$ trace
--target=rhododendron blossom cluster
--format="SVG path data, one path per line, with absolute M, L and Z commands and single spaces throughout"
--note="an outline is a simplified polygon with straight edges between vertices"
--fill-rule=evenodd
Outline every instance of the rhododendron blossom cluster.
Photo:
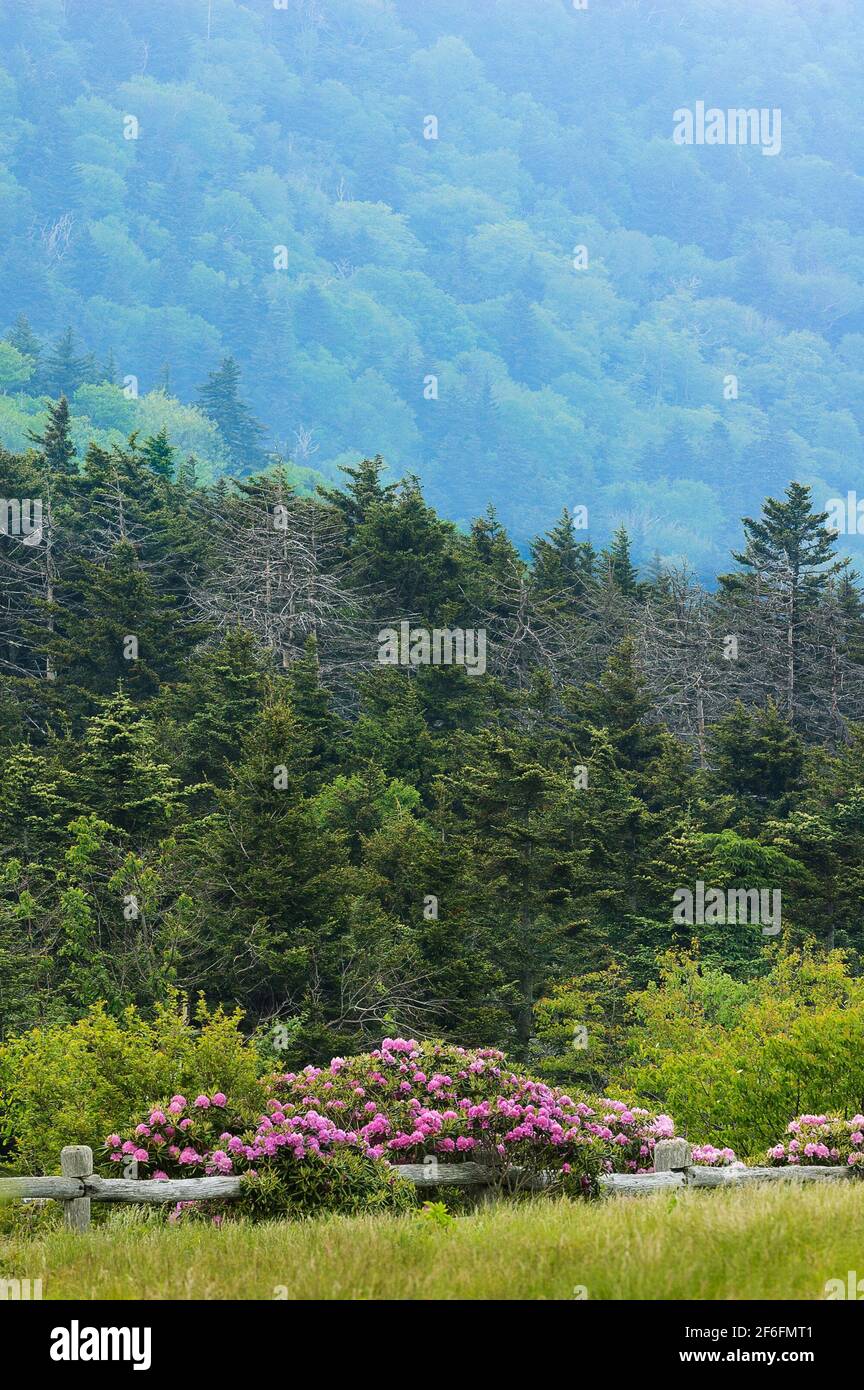
M 338 1142 L 358 1143 L 367 1154 L 397 1163 L 448 1162 L 473 1159 L 505 1171 L 519 1167 L 566 1173 L 583 1168 L 601 1171 L 651 1171 L 656 1140 L 675 1135 L 673 1120 L 613 1100 L 585 1101 L 527 1077 L 510 1067 L 504 1054 L 494 1049 L 469 1050 L 455 1046 L 385 1038 L 377 1051 L 350 1059 L 334 1058 L 328 1068 L 309 1067 L 276 1079 L 278 1101 L 271 1103 L 270 1123 L 301 1153 L 308 1150 L 310 1125 L 318 1127 L 322 1116 L 330 1120 L 334 1130 L 318 1129 L 313 1138 L 330 1131 Z
M 788 1138 L 768 1150 L 768 1156 L 773 1165 L 812 1165 L 860 1167 L 864 1173 L 864 1115 L 857 1114 L 848 1120 L 822 1115 L 805 1114 L 790 1122 L 787 1129 Z
M 701 1165 L 719 1167 L 730 1165 L 743 1166 L 737 1162 L 735 1153 L 731 1148 L 725 1147 L 721 1149 L 709 1144 L 694 1147 L 691 1152 L 691 1160 L 694 1165 Z
M 229 1111 L 227 1097 L 219 1090 L 210 1096 L 201 1094 L 191 1101 L 178 1093 L 162 1106 L 156 1105 L 148 1114 L 147 1119 L 138 1125 L 131 1136 L 125 1140 L 118 1134 L 109 1135 L 105 1142 L 108 1163 L 121 1165 L 127 1160 L 135 1160 L 139 1167 L 139 1176 L 163 1180 L 172 1177 L 229 1174 L 235 1170 L 226 1148 L 244 1122 Z
M 503 1178 L 542 1173 L 546 1182 L 558 1175 L 568 1190 L 594 1191 L 600 1172 L 650 1172 L 655 1142 L 675 1134 L 673 1120 L 615 1100 L 586 1101 L 529 1078 L 510 1067 L 504 1054 L 492 1049 L 473 1050 L 388 1037 L 375 1052 L 271 1078 L 271 1099 L 254 1127 L 223 1124 L 226 1099 L 221 1093 L 189 1101 L 181 1095 L 154 1109 L 127 1140 L 113 1134 L 107 1141 L 109 1162 L 131 1157 L 155 1179 L 195 1174 L 242 1174 L 277 1161 L 313 1158 L 344 1148 L 397 1165 L 478 1161 L 490 1167 Z

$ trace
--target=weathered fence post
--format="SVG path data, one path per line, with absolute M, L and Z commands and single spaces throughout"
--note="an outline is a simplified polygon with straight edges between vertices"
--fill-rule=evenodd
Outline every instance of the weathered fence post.
M 657 1142 L 654 1148 L 654 1166 L 655 1172 L 672 1172 L 685 1170 L 691 1165 L 691 1144 L 685 1139 L 665 1139 Z
M 93 1156 L 92 1149 L 86 1146 L 66 1146 L 61 1152 L 61 1171 L 66 1178 L 84 1178 L 93 1176 Z M 64 1201 L 65 1225 L 69 1229 L 81 1232 L 88 1230 L 90 1222 L 90 1197 L 82 1197 Z

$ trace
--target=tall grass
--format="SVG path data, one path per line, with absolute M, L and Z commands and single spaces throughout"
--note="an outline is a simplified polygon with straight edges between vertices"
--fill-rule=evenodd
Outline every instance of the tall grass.
M 46 1299 L 201 1299 L 392 1300 L 414 1299 L 569 1300 L 584 1294 L 590 1300 L 824 1299 L 826 1281 L 858 1268 L 864 1278 L 864 1185 L 843 1182 L 798 1189 L 785 1186 L 674 1194 L 582 1204 L 539 1202 L 487 1206 L 440 1227 L 418 1217 L 327 1218 L 298 1223 L 167 1226 L 155 1212 L 119 1211 L 85 1235 L 76 1236 L 55 1225 L 29 1233 L 19 1230 L 0 1240 L 0 1277 L 41 1278 Z

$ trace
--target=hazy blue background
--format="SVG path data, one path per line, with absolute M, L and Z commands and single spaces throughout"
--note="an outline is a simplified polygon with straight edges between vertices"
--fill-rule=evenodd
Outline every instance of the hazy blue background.
M 243 394 L 268 431 L 267 444 L 332 478 L 338 463 L 381 452 L 395 474 L 417 471 L 433 504 L 462 524 L 492 501 L 520 541 L 549 528 L 563 506 L 587 505 L 595 542 L 624 520 L 638 557 L 688 555 L 703 574 L 715 570 L 739 535 L 738 517 L 793 476 L 814 484 L 816 502 L 864 485 L 864 155 L 864 13 L 847 0 L 590 0 L 587 12 L 561 0 L 293 0 L 286 7 L 227 0 L 4 0 L 0 19 L 0 333 L 25 312 L 44 351 L 28 377 L 0 346 L 0 441 L 19 449 L 43 411 L 41 391 L 72 389 L 77 437 L 114 438 L 163 423 L 209 473 L 246 467 L 191 404 L 205 375 L 228 353 L 241 365 Z M 696 103 L 782 108 L 782 154 L 769 159 L 757 148 L 675 146 L 672 112 Z M 77 380 L 51 380 L 51 345 L 70 324 L 77 334 Z M 115 383 L 136 375 L 143 399 L 129 402 Z M 739 400 L 723 400 L 724 376 L 739 375 Z M 288 269 L 273 270 L 274 246 L 288 247 Z M 438 401 L 423 399 L 424 378 L 438 376 Z M 588 247 L 588 269 L 573 270 L 575 245 Z M 439 139 L 423 139 L 426 116 L 437 117 Z M 138 119 L 139 139 L 124 139 L 126 115 Z

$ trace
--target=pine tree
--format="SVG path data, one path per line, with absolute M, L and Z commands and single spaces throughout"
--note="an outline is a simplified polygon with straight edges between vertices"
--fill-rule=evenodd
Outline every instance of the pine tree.
M 319 495 L 335 508 L 344 520 L 347 539 L 351 539 L 358 526 L 366 520 L 373 506 L 392 503 L 397 493 L 397 485 L 393 483 L 382 484 L 381 475 L 386 466 L 382 457 L 378 454 L 372 459 L 364 459 L 355 467 L 343 465 L 339 469 L 350 481 L 343 490 L 318 486 Z
M 185 668 L 183 680 L 164 689 L 155 707 L 155 718 L 164 727 L 167 746 L 173 750 L 173 762 L 185 784 L 209 783 L 220 787 L 227 783 L 229 766 L 237 759 L 243 739 L 252 731 L 266 694 L 265 666 L 261 653 L 251 633 L 234 628 L 215 646 L 194 655 Z
M 291 706 L 309 739 L 310 774 L 306 789 L 311 793 L 316 790 L 324 777 L 339 766 L 340 734 L 343 738 L 347 732 L 332 711 L 330 695 L 322 681 L 317 641 L 313 633 L 306 638 L 302 656 L 291 664 L 287 672 L 287 684 Z
M 313 764 L 308 734 L 288 704 L 278 700 L 265 708 L 245 743 L 227 788 L 219 793 L 219 810 L 200 827 L 193 846 L 198 878 L 197 893 L 206 913 L 207 933 L 194 943 L 197 979 L 224 1000 L 234 1000 L 258 1014 L 270 1012 L 288 995 L 301 1007 L 317 991 L 319 1009 L 332 998 L 335 949 L 346 925 L 346 850 L 339 836 L 323 828 L 302 790 Z
M 81 385 L 95 380 L 96 373 L 92 355 L 79 356 L 76 349 L 76 335 L 70 326 L 46 356 L 42 370 L 41 383 L 44 393 L 56 396 L 71 396 Z
M 571 929 L 574 903 L 585 883 L 587 853 L 574 843 L 572 794 L 564 774 L 548 771 L 539 760 L 529 738 L 493 734 L 465 746 L 465 767 L 455 780 L 454 795 L 468 818 L 462 830 L 470 850 L 471 878 L 464 890 L 477 947 L 497 965 L 506 995 L 510 996 L 516 1049 L 524 1056 L 533 1034 L 533 1004 L 547 986 L 552 972 L 572 957 Z
M 142 450 L 143 458 L 148 467 L 158 476 L 170 480 L 174 474 L 174 459 L 176 451 L 169 441 L 167 430 L 164 425 L 155 436 L 150 436 L 145 439 Z
M 52 473 L 62 475 L 77 475 L 77 468 L 75 463 L 76 451 L 72 442 L 70 414 L 68 401 L 65 395 L 61 395 L 58 401 L 48 406 L 48 419 L 42 436 L 28 431 L 28 436 L 40 449 L 46 468 Z
M 536 540 L 532 546 L 535 584 L 540 592 L 551 597 L 578 598 L 593 583 L 596 555 L 590 541 L 578 541 L 573 518 L 566 506 L 559 520 L 544 538 Z
M 748 710 L 740 702 L 711 729 L 709 736 L 710 759 L 716 781 L 722 789 L 740 797 L 764 804 L 793 799 L 800 789 L 804 766 L 804 747 L 800 738 L 774 702 L 769 700 L 764 708 Z
M 117 364 L 114 352 L 112 347 L 109 352 L 105 362 L 100 371 L 100 378 L 105 382 L 114 385 L 117 380 Z
M 354 573 L 359 583 L 390 591 L 403 615 L 416 613 L 431 618 L 448 603 L 461 604 L 465 581 L 463 553 L 452 524 L 442 521 L 425 501 L 418 479 L 410 474 L 400 483 L 396 496 L 373 503 L 355 533 L 352 560 Z
M 572 694 L 569 702 L 580 723 L 584 735 L 589 735 L 593 729 L 605 730 L 619 768 L 644 776 L 652 763 L 661 753 L 663 742 L 661 726 L 654 715 L 652 702 L 645 679 L 638 667 L 633 639 L 628 636 L 611 654 L 599 683 L 589 682 L 582 691 Z
M 35 335 L 27 318 L 23 313 L 19 313 L 14 324 L 5 335 L 7 341 L 21 353 L 34 361 L 34 382 L 39 380 L 40 361 L 42 352 L 41 343 Z
M 91 695 L 106 694 L 122 680 L 137 700 L 145 700 L 157 692 L 163 679 L 176 678 L 184 655 L 203 631 L 177 622 L 177 604 L 172 595 L 156 591 L 152 577 L 142 566 L 134 545 L 128 539 L 119 541 L 102 560 L 92 561 L 78 555 L 67 567 L 60 593 L 62 598 L 48 647 L 58 678 Z
M 252 473 L 266 467 L 266 455 L 259 442 L 265 431 L 239 396 L 240 370 L 231 356 L 223 359 L 218 369 L 212 371 L 199 391 L 199 404 L 204 413 L 218 426 L 232 462 L 232 471 L 235 475 Z
M 834 536 L 824 527 L 829 514 L 811 511 L 811 489 L 794 481 L 787 487 L 784 500 L 769 498 L 764 504 L 761 519 L 744 518 L 745 549 L 732 554 L 742 570 L 718 577 L 723 592 L 761 629 L 760 660 L 783 665 L 783 700 L 786 716 L 794 721 L 799 716 L 802 696 L 797 684 L 809 616 L 831 581 L 843 572 L 848 562 L 835 560 Z
M 601 560 L 606 582 L 628 598 L 636 598 L 639 594 L 638 574 L 632 563 L 629 536 L 622 524 L 615 532 L 609 547 L 601 551 Z
M 165 829 L 170 822 L 179 803 L 179 782 L 168 766 L 159 760 L 159 740 L 157 732 L 146 718 L 142 718 L 120 681 L 114 693 L 105 698 L 98 713 L 88 720 L 84 735 L 79 770 L 82 796 L 89 808 L 112 826 L 137 840 Z
M 485 514 L 472 522 L 466 555 L 469 578 L 466 594 L 472 610 L 489 617 L 504 619 L 509 609 L 507 596 L 514 583 L 518 583 L 524 579 L 527 567 L 497 516 L 495 509 L 490 504 Z

